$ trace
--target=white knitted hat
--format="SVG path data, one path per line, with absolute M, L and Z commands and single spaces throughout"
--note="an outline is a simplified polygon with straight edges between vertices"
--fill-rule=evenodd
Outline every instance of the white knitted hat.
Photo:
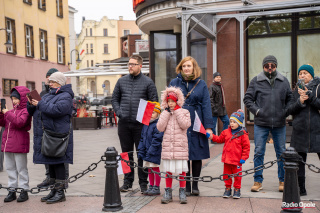
M 59 72 L 57 72 L 53 73 L 49 78 L 49 82 L 51 79 L 51 81 L 55 81 L 56 82 L 62 86 L 64 86 L 66 84 L 66 80 L 67 80 L 63 73 Z

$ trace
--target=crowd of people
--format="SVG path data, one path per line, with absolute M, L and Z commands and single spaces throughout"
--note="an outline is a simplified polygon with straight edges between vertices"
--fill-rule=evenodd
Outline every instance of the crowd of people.
M 249 157 L 250 147 L 248 132 L 244 126 L 245 119 L 244 112 L 241 108 L 228 117 L 221 73 L 213 74 L 213 82 L 208 88 L 206 82 L 200 78 L 201 70 L 196 60 L 189 56 L 182 59 L 176 68 L 177 77 L 173 79 L 161 94 L 161 105 L 158 101 L 157 89 L 153 81 L 141 72 L 143 60 L 139 55 L 134 55 L 129 58 L 128 66 L 129 74 L 119 79 L 115 86 L 112 97 L 112 107 L 119 118 L 118 133 L 122 152 L 129 152 L 129 160 L 134 161 L 133 149 L 136 149 L 139 168 L 138 175 L 141 193 L 145 195 L 160 195 L 160 176 L 151 171 L 160 172 L 160 165 L 162 171 L 167 173 L 163 197 L 160 203 L 167 204 L 172 202 L 172 174 L 179 175 L 180 179 L 179 200 L 180 204 L 187 204 L 187 196 L 200 196 L 197 178 L 201 176 L 202 160 L 210 158 L 209 141 L 224 144 L 221 160 L 224 164 L 223 174 L 241 173 L 243 165 Z M 71 122 L 74 94 L 64 75 L 53 67 L 46 74 L 46 89 L 40 93 L 41 101 L 29 96 L 30 90 L 23 86 L 16 86 L 11 90 L 12 110 L 2 108 L 0 114 L 0 126 L 4 127 L 2 138 L 1 150 L 4 154 L 5 166 L 8 176 L 8 187 L 24 189 L 17 199 L 15 191 L 9 191 L 3 202 L 10 202 L 14 200 L 21 202 L 28 200 L 29 178 L 27 164 L 27 155 L 30 145 L 29 129 L 33 118 L 33 163 L 45 165 L 45 180 L 38 187 L 54 186 L 48 195 L 40 199 L 48 204 L 66 201 L 65 190 L 68 186 L 69 164 L 73 164 L 73 131 Z M 293 91 L 287 78 L 277 71 L 278 63 L 274 56 L 269 55 L 263 59 L 261 72 L 251 80 L 243 100 L 246 107 L 254 116 L 254 167 L 262 166 L 264 159 L 268 134 L 272 135 L 278 166 L 279 191 L 282 192 L 284 187 L 284 170 L 280 155 L 285 151 L 286 133 L 286 116 L 293 115 L 291 144 L 305 162 L 309 153 L 317 153 L 320 159 L 320 88 L 320 79 L 314 75 L 314 68 L 308 64 L 302 65 L 298 71 L 299 83 Z M 66 147 L 62 155 L 53 156 L 44 151 L 43 143 L 49 132 L 56 135 L 66 135 Z M 146 100 L 155 106 L 148 126 L 140 123 L 136 120 L 140 99 Z M 222 197 L 240 199 L 241 177 L 236 177 L 225 181 L 225 191 Z M 298 179 L 301 196 L 306 195 L 305 182 L 305 165 L 299 162 Z M 124 181 L 119 191 L 124 192 L 131 190 L 134 179 L 134 168 L 124 176 Z M 263 170 L 255 171 L 252 193 L 262 190 Z M 200 120 L 206 134 L 194 130 L 194 124 Z M 218 135 L 216 129 L 218 117 L 223 123 L 222 133 Z M 144 171 L 142 167 L 149 171 L 149 175 Z M 232 184 L 234 189 L 232 194 Z

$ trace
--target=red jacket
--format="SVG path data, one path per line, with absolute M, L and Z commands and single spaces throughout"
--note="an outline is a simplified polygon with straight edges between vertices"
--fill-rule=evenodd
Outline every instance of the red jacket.
M 31 122 L 32 118 L 29 114 L 26 107 L 27 103 L 27 99 L 26 94 L 30 92 L 30 90 L 24 86 L 16 86 L 11 90 L 17 90 L 20 95 L 20 104 L 15 108 L 9 111 L 5 115 L 0 111 L 0 126 L 6 126 L 2 136 L 2 141 L 1 150 L 2 152 L 21 153 L 29 153 L 30 141 L 29 132 L 28 132 L 31 128 Z
M 220 136 L 213 135 L 212 141 L 219 143 L 225 143 L 223 150 L 222 157 L 221 161 L 225 163 L 234 165 L 238 165 L 241 163 L 239 163 L 241 159 L 246 160 L 249 158 L 250 148 L 250 143 L 248 135 L 248 133 L 243 129 L 234 135 L 232 135 L 230 126 L 229 128 L 223 131 L 220 135 Z

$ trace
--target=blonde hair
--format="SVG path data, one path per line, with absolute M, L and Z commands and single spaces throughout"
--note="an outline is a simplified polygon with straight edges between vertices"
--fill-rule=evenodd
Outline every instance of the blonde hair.
M 192 57 L 190 56 L 186 56 L 188 57 L 183 58 L 177 66 L 176 69 L 176 73 L 178 74 L 182 72 L 182 66 L 185 62 L 190 61 L 192 62 L 193 66 L 193 71 L 194 77 L 193 81 L 194 80 L 199 77 L 200 77 L 202 73 L 201 69 L 198 64 L 196 60 Z

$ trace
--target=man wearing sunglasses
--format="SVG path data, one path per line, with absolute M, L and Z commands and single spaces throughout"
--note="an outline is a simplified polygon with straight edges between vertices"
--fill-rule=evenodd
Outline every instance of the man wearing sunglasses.
M 293 99 L 292 92 L 289 81 L 277 71 L 277 60 L 274 56 L 270 55 L 264 58 L 262 63 L 263 71 L 253 78 L 250 83 L 243 100 L 245 105 L 254 116 L 254 141 L 255 145 L 254 156 L 254 167 L 261 166 L 264 162 L 264 158 L 266 147 L 266 143 L 269 133 L 271 133 L 273 139 L 276 156 L 278 160 L 283 152 L 285 151 L 286 133 L 286 118 L 285 113 L 286 109 L 290 104 Z M 262 189 L 263 175 L 263 169 L 254 173 L 254 184 L 251 189 L 252 192 L 257 192 Z M 283 192 L 284 182 L 284 170 L 282 161 L 278 161 L 279 192 Z

